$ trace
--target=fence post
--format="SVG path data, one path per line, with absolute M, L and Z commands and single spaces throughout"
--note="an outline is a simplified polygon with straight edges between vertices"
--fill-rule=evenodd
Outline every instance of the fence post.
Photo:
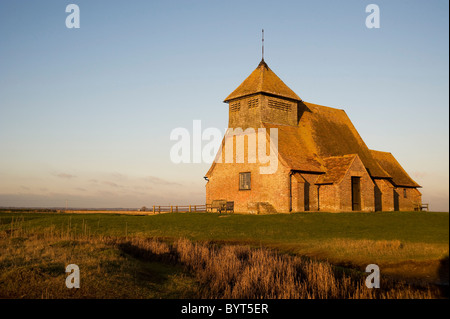
M 174 212 L 173 211 L 173 206 L 171 204 L 170 209 L 170 213 Z
M 191 212 L 191 205 L 189 205 L 189 212 Z
M 155 205 L 153 205 L 153 214 L 155 214 Z
M 194 211 L 197 212 L 197 207 L 198 206 L 194 205 Z
M 176 207 L 176 211 L 178 214 L 178 204 Z
M 159 210 L 158 212 L 160 215 L 161 210 L 161 206 L 159 206 Z

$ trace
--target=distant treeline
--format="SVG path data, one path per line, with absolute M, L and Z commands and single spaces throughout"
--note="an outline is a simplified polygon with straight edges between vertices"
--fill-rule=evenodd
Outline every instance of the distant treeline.
M 0 212 L 14 212 L 12 213 L 19 212 L 31 212 L 35 213 L 44 212 L 49 213 L 47 212 L 55 213 L 59 212 L 62 210 L 43 208 L 36 209 L 34 208 L 0 208 Z
M 52 212 L 57 213 L 61 212 L 80 211 L 139 211 L 139 209 L 137 208 L 72 208 L 74 207 L 68 208 L 53 207 L 51 208 L 40 208 L 28 207 L 30 208 L 24 207 L 0 207 L 0 212 Z

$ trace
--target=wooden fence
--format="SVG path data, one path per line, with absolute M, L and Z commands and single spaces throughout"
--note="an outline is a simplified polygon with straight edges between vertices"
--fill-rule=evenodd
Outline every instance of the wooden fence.
M 207 210 L 207 205 L 203 204 L 205 205 L 178 205 L 162 206 L 158 206 L 154 205 L 151 210 L 150 208 L 148 211 L 152 211 L 153 213 L 170 212 L 170 213 L 177 212 L 206 212 Z
M 234 202 L 230 201 L 222 200 L 214 200 L 211 204 L 195 205 L 168 205 L 164 206 L 160 205 L 154 205 L 150 208 L 146 208 L 145 211 L 155 213 L 153 214 L 160 213 L 189 212 L 216 212 L 223 213 L 234 212 Z

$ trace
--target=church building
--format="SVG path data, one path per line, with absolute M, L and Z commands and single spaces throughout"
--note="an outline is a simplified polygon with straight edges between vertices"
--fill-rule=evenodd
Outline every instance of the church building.
M 229 107 L 229 129 L 240 128 L 244 131 L 232 136 L 234 149 L 233 158 L 236 159 L 237 140 L 241 134 L 245 141 L 244 145 L 245 155 L 249 151 L 248 147 L 251 133 L 246 129 L 253 128 L 256 132 L 265 127 L 266 149 L 270 154 L 270 148 L 276 146 L 278 163 L 275 171 L 270 174 L 262 174 L 260 168 L 268 165 L 259 161 L 249 161 L 250 156 L 246 156 L 244 161 L 226 162 L 224 153 L 225 139 L 217 156 L 221 158 L 213 163 L 206 175 L 206 203 L 211 204 L 215 201 L 234 202 L 234 212 L 258 213 L 320 211 L 334 212 L 347 211 L 412 211 L 421 206 L 420 187 L 405 171 L 391 153 L 368 149 L 344 110 L 305 102 L 280 79 L 268 66 L 263 58 L 257 67 L 224 101 Z M 274 146 L 270 129 L 277 129 L 277 142 Z

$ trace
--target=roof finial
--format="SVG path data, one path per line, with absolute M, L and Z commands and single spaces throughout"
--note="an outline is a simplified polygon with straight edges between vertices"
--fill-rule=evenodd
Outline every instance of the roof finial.
M 262 61 L 264 61 L 264 29 L 262 29 Z

